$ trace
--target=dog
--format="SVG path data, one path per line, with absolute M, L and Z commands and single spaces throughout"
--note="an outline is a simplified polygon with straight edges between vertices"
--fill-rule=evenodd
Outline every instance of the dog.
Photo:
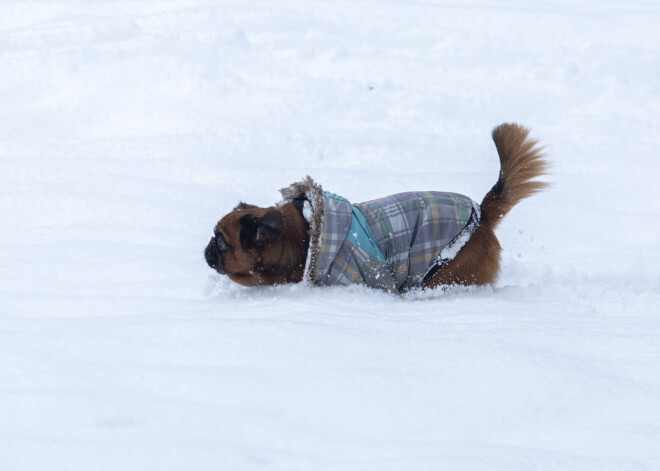
M 214 234 L 205 250 L 205 258 L 211 268 L 244 286 L 269 285 L 306 281 L 315 286 L 361 284 L 399 294 L 414 288 L 430 288 L 447 285 L 481 285 L 495 283 L 500 269 L 501 247 L 494 231 L 505 215 L 520 201 L 546 188 L 549 184 L 534 179 L 547 173 L 548 164 L 537 141 L 529 137 L 529 130 L 521 125 L 505 123 L 496 127 L 491 133 L 500 159 L 499 179 L 479 204 L 461 194 L 440 192 L 411 192 L 397 194 L 359 204 L 352 204 L 343 197 L 327 192 L 309 176 L 281 190 L 283 200 L 273 206 L 263 208 L 241 202 L 215 225 Z

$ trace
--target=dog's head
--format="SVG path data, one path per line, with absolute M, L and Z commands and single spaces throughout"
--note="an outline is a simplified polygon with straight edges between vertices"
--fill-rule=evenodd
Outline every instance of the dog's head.
M 214 234 L 205 250 L 205 257 L 209 266 L 243 286 L 268 285 L 302 281 L 309 243 L 309 225 L 302 215 L 302 200 L 289 203 L 265 208 L 241 203 L 232 211 L 221 219 L 214 228 Z

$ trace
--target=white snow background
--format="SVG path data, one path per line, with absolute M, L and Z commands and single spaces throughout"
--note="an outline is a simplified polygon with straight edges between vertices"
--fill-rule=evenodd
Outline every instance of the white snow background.
M 477 0 L 251 1 L 42 1 L 4 0 L 0 6 L 0 470 L 532 470 L 660 470 L 660 162 L 660 4 L 656 1 Z M 230 283 L 207 267 L 202 254 L 215 222 L 240 200 L 267 206 L 279 200 L 278 189 L 309 174 L 331 191 L 357 202 L 405 190 L 456 191 L 480 200 L 497 178 L 498 162 L 489 131 L 504 120 L 524 123 L 547 148 L 553 188 L 516 206 L 497 232 L 504 248 L 502 278 L 492 287 L 427 291 L 399 297 L 357 287 L 316 289 L 298 285 L 249 290 Z

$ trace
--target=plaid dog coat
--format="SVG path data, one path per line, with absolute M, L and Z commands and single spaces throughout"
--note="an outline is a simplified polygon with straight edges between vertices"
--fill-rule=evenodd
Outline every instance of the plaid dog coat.
M 468 197 L 459 194 L 440 192 L 407 192 L 353 205 L 346 199 L 325 191 L 308 176 L 305 180 L 282 190 L 285 203 L 299 198 L 307 201 L 304 214 L 310 225 L 310 246 L 305 272 L 308 281 L 316 285 L 338 285 L 361 284 L 397 293 L 421 286 L 458 253 L 477 227 L 480 215 L 479 205 Z

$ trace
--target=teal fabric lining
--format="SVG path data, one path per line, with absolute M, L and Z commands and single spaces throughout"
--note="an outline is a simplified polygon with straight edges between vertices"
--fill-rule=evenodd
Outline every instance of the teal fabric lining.
M 347 199 L 326 191 L 322 191 L 323 195 L 327 198 L 331 198 L 348 203 L 351 207 L 352 215 L 351 221 L 346 239 L 347 241 L 363 250 L 373 257 L 386 264 L 386 260 L 380 248 L 375 240 L 375 237 L 369 225 L 361 211 L 350 203 Z

